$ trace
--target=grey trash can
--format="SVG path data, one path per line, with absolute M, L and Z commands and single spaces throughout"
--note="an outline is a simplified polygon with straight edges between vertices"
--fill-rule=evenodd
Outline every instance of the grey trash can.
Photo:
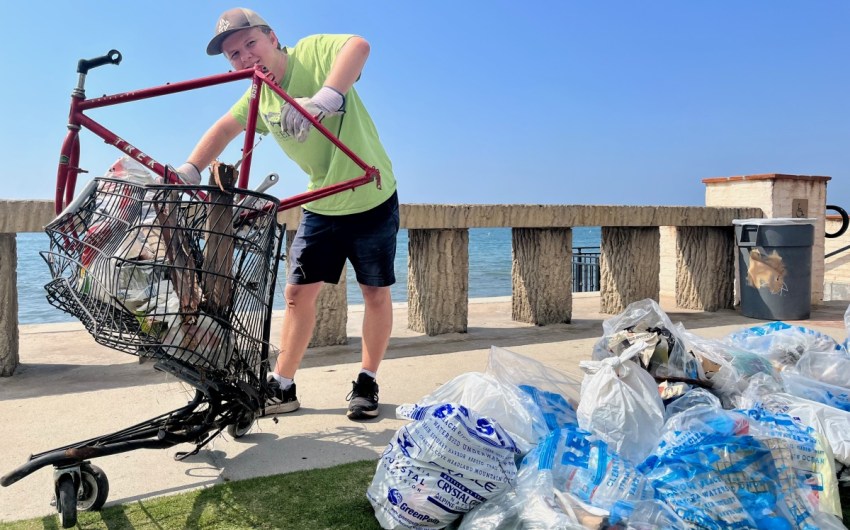
M 809 318 L 811 309 L 811 263 L 815 219 L 807 218 L 733 219 L 737 243 L 740 284 L 741 312 L 744 316 L 766 320 L 801 320 Z

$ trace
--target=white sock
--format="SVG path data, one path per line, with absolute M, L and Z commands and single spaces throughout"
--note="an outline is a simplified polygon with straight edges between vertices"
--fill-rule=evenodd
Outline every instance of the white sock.
M 373 379 L 376 379 L 376 373 L 365 369 L 361 369 L 360 373 L 363 373 L 367 375 Z
M 273 378 L 279 385 L 282 390 L 286 390 L 293 384 L 294 380 L 290 378 L 283 377 L 275 372 L 270 373 Z

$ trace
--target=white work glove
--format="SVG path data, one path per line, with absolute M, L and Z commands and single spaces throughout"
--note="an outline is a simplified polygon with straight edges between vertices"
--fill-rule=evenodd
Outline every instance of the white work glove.
M 294 100 L 320 122 L 326 117 L 344 113 L 345 97 L 333 88 L 324 86 L 312 98 L 302 97 Z M 283 134 L 293 136 L 298 142 L 305 142 L 312 125 L 308 119 L 290 104 L 285 103 L 281 108 L 281 127 Z
M 193 163 L 186 162 L 180 166 L 175 170 L 179 179 L 185 184 L 197 185 L 200 184 L 201 176 L 197 167 Z

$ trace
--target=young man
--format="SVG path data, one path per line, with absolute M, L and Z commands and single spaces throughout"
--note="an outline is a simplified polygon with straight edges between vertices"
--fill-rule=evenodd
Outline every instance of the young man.
M 302 218 L 287 258 L 286 306 L 280 352 L 273 372 L 269 374 L 270 395 L 266 403 L 266 414 L 288 413 L 300 408 L 294 378 L 313 332 L 316 316 L 316 300 L 323 282 L 338 283 L 347 259 L 351 262 L 366 303 L 362 334 L 362 368 L 349 395 L 348 417 L 355 420 L 375 417 L 379 414 L 376 374 L 387 347 L 392 326 L 392 306 L 389 286 L 395 282 L 394 262 L 399 221 L 398 200 L 391 162 L 379 140 L 375 126 L 352 85 L 359 77 L 370 51 L 368 42 L 355 35 L 317 35 L 306 37 L 290 48 L 282 46 L 277 35 L 256 12 L 238 7 L 221 14 L 206 52 L 210 55 L 223 54 L 235 70 L 262 66 L 269 77 L 304 107 L 364 161 L 380 169 L 381 187 L 367 185 L 308 203 L 303 207 Z M 362 171 L 319 132 L 310 133 L 311 122 L 264 85 L 261 91 L 257 133 L 272 135 L 285 153 L 309 175 L 309 191 L 362 175 Z M 200 181 L 199 168 L 206 168 L 246 126 L 250 89 L 203 136 L 185 163 L 177 169 L 188 183 Z

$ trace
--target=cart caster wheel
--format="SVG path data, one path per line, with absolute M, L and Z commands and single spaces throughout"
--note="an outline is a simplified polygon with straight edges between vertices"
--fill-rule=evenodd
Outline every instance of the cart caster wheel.
M 232 438 L 237 439 L 242 437 L 248 433 L 253 425 L 255 420 L 254 412 L 246 412 L 241 414 L 236 422 L 227 426 L 227 432 Z
M 109 486 L 108 479 L 104 471 L 99 467 L 86 462 L 81 467 L 80 471 L 81 475 L 81 483 L 79 492 L 77 498 L 77 511 L 97 511 L 102 508 L 107 499 L 109 491 Z
M 72 475 L 67 474 L 60 477 L 57 486 L 57 508 L 59 512 L 60 522 L 63 528 L 71 528 L 75 526 L 77 522 L 77 496 Z

